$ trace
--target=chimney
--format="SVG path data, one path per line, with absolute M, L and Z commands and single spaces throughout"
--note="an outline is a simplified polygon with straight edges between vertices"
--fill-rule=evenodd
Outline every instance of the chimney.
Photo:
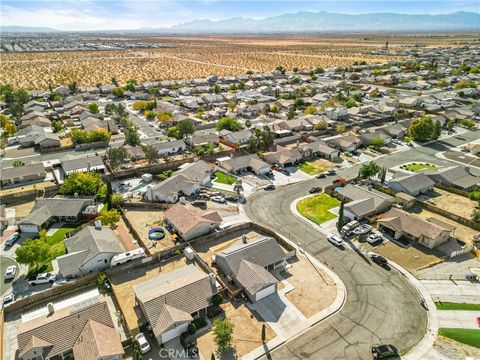
M 101 230 L 102 228 L 102 224 L 101 220 L 96 220 L 95 223 L 95 229 L 97 230 Z
M 244 234 L 242 236 L 242 243 L 246 244 L 247 242 L 247 236 L 248 235 Z
M 47 304 L 47 308 L 49 315 L 52 315 L 54 312 L 54 307 L 53 302 L 52 304 L 51 302 Z
M 212 286 L 216 286 L 216 278 L 214 273 L 209 273 L 210 279 Z

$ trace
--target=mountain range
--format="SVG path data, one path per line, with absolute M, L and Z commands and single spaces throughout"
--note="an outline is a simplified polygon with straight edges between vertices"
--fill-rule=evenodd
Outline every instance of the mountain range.
M 145 28 L 134 30 L 116 30 L 112 32 L 176 34 L 197 33 L 203 34 L 212 33 L 238 34 L 275 33 L 284 33 L 345 32 L 378 31 L 410 32 L 421 31 L 480 31 L 480 14 L 471 12 L 458 12 L 447 14 L 432 15 L 422 14 L 417 15 L 390 13 L 344 14 L 321 11 L 319 12 L 303 12 L 289 13 L 261 19 L 255 19 L 239 17 L 216 21 L 207 19 L 200 19 L 178 24 L 167 28 Z M 47 28 L 34 28 L 19 26 L 5 26 L 0 28 L 0 32 L 53 32 L 59 30 Z

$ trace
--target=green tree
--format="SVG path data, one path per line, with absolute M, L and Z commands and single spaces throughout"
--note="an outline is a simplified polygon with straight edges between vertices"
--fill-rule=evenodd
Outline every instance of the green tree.
M 166 125 L 172 122 L 173 116 L 171 112 L 167 111 L 162 111 L 157 114 L 157 117 L 161 124 Z
M 252 123 L 250 119 L 246 119 L 245 122 L 245 126 L 246 128 L 250 128 L 252 125 Z
M 186 119 L 179 121 L 176 126 L 177 132 L 177 139 L 181 139 L 188 135 L 194 134 L 195 130 L 195 129 L 194 125 L 192 121 L 187 119 Z
M 477 201 L 479 204 L 480 207 L 480 189 L 475 189 L 469 193 L 469 199 L 473 201 Z
M 155 119 L 156 115 L 156 113 L 155 112 L 151 110 L 148 110 L 144 112 L 144 114 L 147 120 L 151 121 L 151 120 Z
M 25 163 L 21 160 L 14 160 L 12 164 L 14 168 L 15 167 L 21 167 L 25 165 Z
M 116 193 L 112 195 L 111 199 L 111 203 L 112 207 L 116 208 L 117 207 L 121 205 L 124 201 L 123 196 L 120 194 Z
M 88 108 L 90 112 L 95 114 L 99 112 L 99 107 L 97 103 L 93 102 L 92 102 L 88 104 Z
M 72 94 L 76 94 L 78 91 L 78 85 L 76 81 L 74 81 L 68 85 L 68 87 L 70 91 Z
M 477 127 L 477 122 L 473 120 L 469 119 L 464 119 L 459 121 L 461 125 L 470 129 Z
M 262 324 L 262 331 L 261 333 L 262 343 L 265 343 L 266 339 L 266 328 L 265 324 Z
M 233 132 L 238 131 L 242 129 L 242 126 L 240 122 L 236 119 L 229 117 L 223 117 L 217 122 L 216 126 L 216 130 L 219 131 L 224 130 L 228 130 Z
M 434 140 L 438 134 L 437 128 L 430 116 L 424 116 L 419 118 L 413 119 L 408 129 L 408 133 L 411 138 L 417 141 L 423 142 L 427 141 Z
M 97 220 L 99 220 L 105 225 L 109 226 L 113 228 L 118 222 L 120 219 L 120 215 L 119 211 L 115 209 L 110 209 L 112 210 L 102 210 L 99 214 L 97 218 Z
M 106 104 L 104 110 L 106 115 L 112 115 L 114 112 L 116 108 L 116 105 L 113 103 L 110 102 Z
M 124 133 L 125 137 L 125 144 L 132 145 L 130 146 L 135 146 L 140 145 L 141 142 L 139 133 L 138 132 L 136 127 L 134 126 L 129 126 L 125 129 Z
M 222 319 L 218 318 L 213 321 L 213 328 L 214 340 L 217 347 L 219 351 L 227 348 L 231 346 L 233 339 L 233 334 L 234 326 L 228 318 Z
M 219 94 L 221 93 L 221 89 L 220 85 L 216 84 L 213 89 L 213 90 L 215 94 Z
M 150 163 L 154 163 L 158 161 L 159 157 L 159 154 L 155 147 L 152 145 L 147 145 L 142 147 L 143 151 L 144 151 L 146 160 Z
M 383 138 L 379 136 L 375 136 L 377 137 L 372 137 L 369 141 L 369 145 L 375 149 L 378 149 L 384 145 L 384 143 L 385 143 Z
M 304 114 L 308 115 L 312 115 L 315 114 L 316 110 L 317 109 L 313 106 L 309 106 L 304 110 Z
M 49 249 L 49 245 L 44 241 L 39 239 L 33 240 L 28 238 L 21 246 L 17 248 L 15 252 L 16 256 L 16 261 L 21 264 L 29 265 L 30 266 L 35 265 L 35 269 L 38 269 L 39 264 L 45 262 L 48 258 Z
M 359 174 L 360 178 L 365 179 L 369 179 L 379 173 L 381 169 L 379 165 L 376 163 L 372 161 L 369 162 L 362 165 L 359 171 Z
M 344 133 L 346 130 L 346 126 L 344 125 L 346 124 L 340 123 L 336 125 L 336 132 L 339 133 Z
M 344 220 L 344 201 L 342 201 L 340 205 L 338 219 L 336 224 L 337 228 L 338 231 L 340 232 L 343 226 Z
M 286 115 L 288 120 L 290 120 L 294 118 L 296 114 L 296 112 L 294 108 L 291 108 L 287 111 Z
M 107 152 L 110 163 L 110 165 L 114 168 L 116 168 L 126 161 L 124 160 L 128 157 L 127 150 L 123 147 L 119 147 L 115 148 L 111 147 Z
M 91 171 L 87 172 L 79 173 L 72 173 L 66 176 L 63 183 L 60 188 L 60 193 L 64 195 L 73 195 L 77 193 L 82 196 L 91 196 L 100 195 L 106 192 L 106 186 L 101 177 L 98 173 Z
M 387 170 L 387 168 L 386 167 L 382 167 L 381 171 L 380 172 L 380 179 L 381 183 L 384 183 L 386 178 Z
M 448 132 L 451 132 L 453 129 L 455 125 L 455 122 L 451 120 L 450 120 L 448 121 L 447 121 L 446 125 Z
M 218 306 L 223 303 L 223 301 L 224 299 L 222 294 L 221 293 L 217 293 L 212 297 L 212 301 L 213 305 Z
M 314 128 L 317 132 L 318 131 L 326 130 L 328 126 L 326 122 L 324 120 L 320 120 L 317 124 L 315 124 Z
M 116 97 L 122 97 L 124 93 L 124 89 L 120 87 L 117 87 L 112 90 L 112 94 Z
M 356 102 L 354 101 L 356 100 L 350 99 L 345 103 L 345 106 L 347 109 L 357 106 Z
M 480 210 L 476 209 L 474 210 L 473 210 L 471 218 L 473 222 L 474 221 L 478 223 L 480 223 Z

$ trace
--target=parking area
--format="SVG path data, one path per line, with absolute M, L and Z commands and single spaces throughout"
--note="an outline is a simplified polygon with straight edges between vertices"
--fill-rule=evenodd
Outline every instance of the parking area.
M 135 301 L 135 295 L 133 286 L 144 282 L 161 274 L 163 274 L 186 265 L 185 258 L 174 259 L 165 263 L 161 264 L 153 260 L 150 265 L 146 265 L 139 268 L 129 268 L 122 272 L 118 272 L 112 275 L 110 279 L 115 297 L 123 315 L 126 324 L 129 330 L 134 334 L 138 331 L 139 325 L 145 322 L 144 316 Z
M 439 195 L 430 198 L 429 202 L 438 207 L 447 211 L 468 219 L 470 219 L 472 213 L 478 205 L 478 203 L 469 199 L 469 198 L 459 195 L 437 188 L 435 188 L 435 193 Z
M 132 226 L 136 231 L 141 239 L 149 250 L 154 253 L 174 246 L 174 240 L 171 234 L 165 229 L 165 236 L 162 240 L 156 241 L 149 240 L 148 235 L 148 231 L 157 227 L 163 227 L 163 222 L 164 218 L 163 211 L 159 210 L 126 210 L 125 214 Z

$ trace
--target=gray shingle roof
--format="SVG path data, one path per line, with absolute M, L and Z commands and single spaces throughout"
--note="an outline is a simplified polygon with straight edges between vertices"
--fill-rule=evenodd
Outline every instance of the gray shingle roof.
M 35 163 L 33 164 L 28 164 L 20 167 L 16 167 L 4 168 L 0 172 L 0 179 L 3 181 L 13 179 L 13 178 L 29 176 L 37 174 L 40 176 L 38 177 L 46 176 L 46 172 L 43 163 Z
M 71 171 L 75 171 L 83 169 L 98 167 L 104 166 L 103 159 L 99 156 L 91 156 L 89 157 L 84 157 L 73 159 L 66 159 L 61 161 L 61 165 L 63 169 L 66 173 Z
M 276 284 L 278 281 L 272 274 L 263 267 L 259 265 L 250 262 L 246 260 L 242 260 L 240 264 L 237 276 L 237 279 L 247 291 L 253 294 L 273 284 Z
M 242 169 L 247 167 L 251 167 L 253 169 L 257 171 L 265 168 L 269 168 L 270 165 L 260 159 L 255 153 L 251 155 L 247 155 L 229 159 L 220 162 L 220 165 L 224 168 L 229 171 L 234 171 L 238 169 Z
M 163 304 L 160 309 L 159 316 L 155 325 L 153 328 L 154 333 L 157 337 L 163 333 L 168 330 L 177 323 L 182 322 L 189 322 L 193 320 L 192 316 L 188 313 L 184 311 L 175 308 L 167 304 Z
M 48 199 L 41 199 L 37 201 L 29 215 L 28 215 L 18 223 L 23 224 L 34 224 L 39 226 L 43 224 L 52 217 L 77 217 L 85 207 L 94 203 L 92 199 L 61 198 L 60 198 L 52 198 Z
M 414 193 L 434 186 L 434 181 L 424 174 L 420 173 L 416 173 L 414 174 L 408 174 L 403 176 L 395 177 L 388 183 L 398 183 L 405 189 L 410 193 Z

